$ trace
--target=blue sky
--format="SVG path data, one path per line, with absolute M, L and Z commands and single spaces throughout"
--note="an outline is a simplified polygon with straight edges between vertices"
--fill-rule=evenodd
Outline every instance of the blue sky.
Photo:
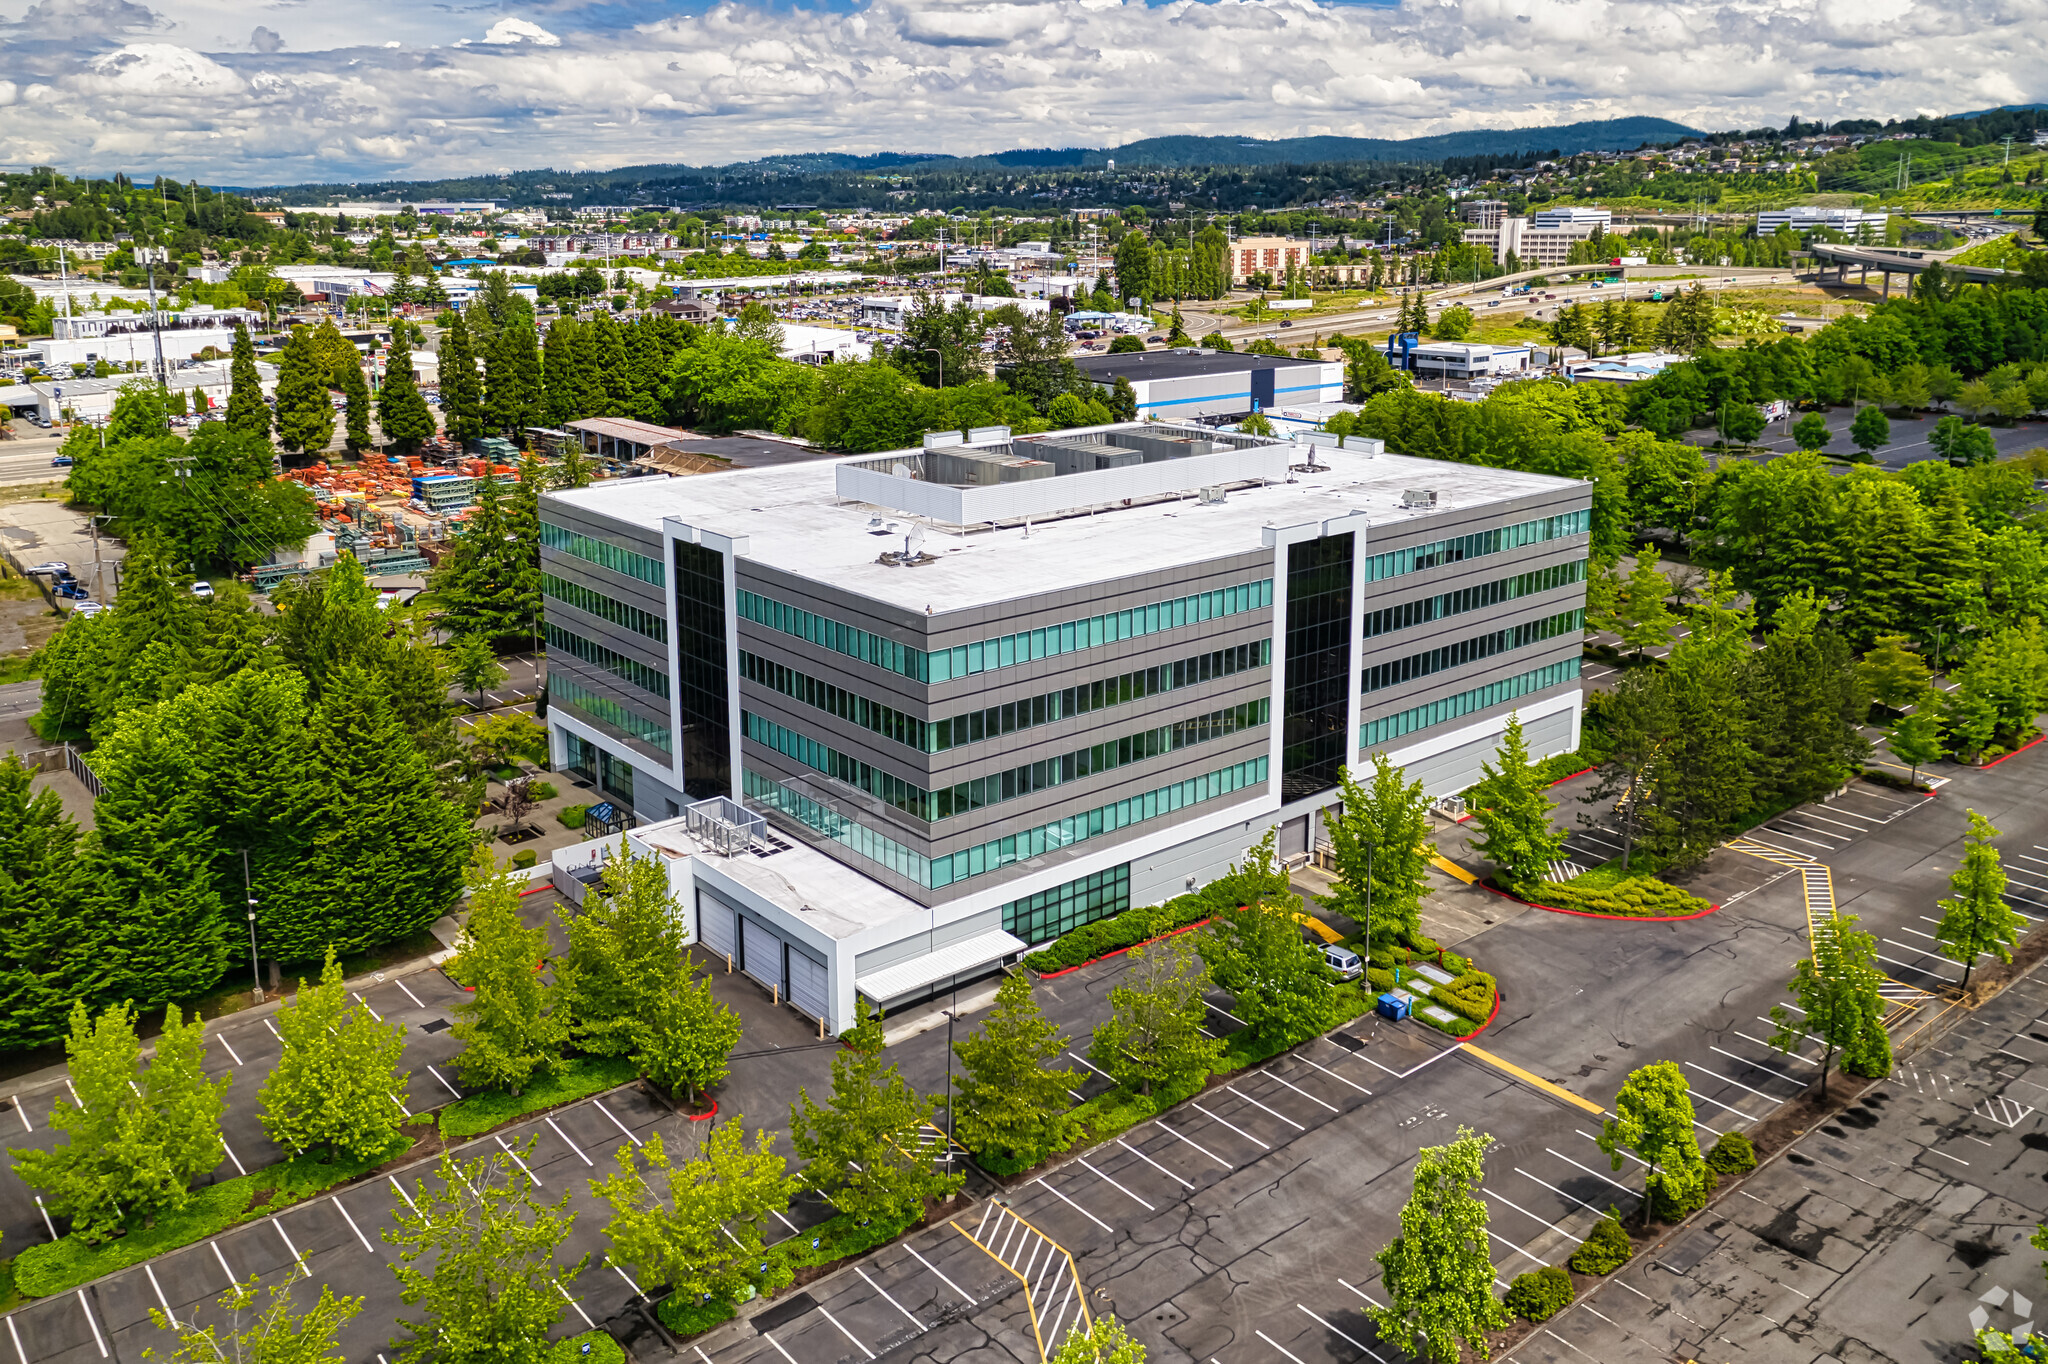
M 2048 67 L 2048 18 L 2038 0 L 1391 0 L 782 0 L 668 5 L 637 0 L 400 4 L 385 0 L 12 0 L 0 0 L 0 163 L 186 176 L 242 184 L 460 174 L 550 166 L 585 170 L 669 160 L 703 164 L 805 150 L 976 152 L 1028 146 L 1105 146 L 1165 134 L 1401 136 L 1647 114 L 1713 127 L 1980 108 L 2035 98 L 2026 84 Z

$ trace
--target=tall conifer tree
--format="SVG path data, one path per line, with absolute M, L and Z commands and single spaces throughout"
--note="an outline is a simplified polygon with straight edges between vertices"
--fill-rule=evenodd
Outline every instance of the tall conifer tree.
M 230 392 L 224 420 L 232 432 L 259 437 L 267 441 L 271 433 L 271 414 L 263 395 L 253 342 L 245 325 L 238 325 L 235 331 L 230 372 Z

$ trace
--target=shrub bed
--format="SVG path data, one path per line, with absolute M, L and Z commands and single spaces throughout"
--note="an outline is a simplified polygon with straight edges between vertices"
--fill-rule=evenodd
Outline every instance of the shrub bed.
M 1606 1275 L 1626 1264 L 1633 1254 L 1633 1247 L 1629 1237 L 1614 1216 L 1603 1216 L 1581 1246 L 1576 1249 L 1569 1262 L 1571 1270 L 1588 1275 Z
M 1490 974 L 1479 971 L 1467 971 L 1448 985 L 1432 985 L 1430 992 L 1434 999 L 1476 1024 L 1485 1022 L 1492 1015 L 1497 987 L 1496 981 Z
M 195 1190 L 184 1208 L 159 1218 L 153 1227 L 132 1226 L 119 1238 L 94 1247 L 71 1235 L 23 1250 L 14 1260 L 14 1285 L 24 1297 L 44 1297 L 69 1290 L 116 1271 L 209 1238 L 236 1225 L 258 1219 L 358 1177 L 405 1152 L 411 1141 L 401 1137 L 386 1151 L 366 1160 L 329 1162 L 303 1155 L 254 1172 Z
M 480 1135 L 515 1118 L 603 1092 L 634 1079 L 639 1072 L 631 1060 L 622 1057 L 572 1058 L 557 1071 L 535 1079 L 518 1095 L 496 1090 L 459 1100 L 441 1111 L 439 1121 L 444 1139 L 461 1140 Z
M 1720 1175 L 1735 1176 L 1747 1173 L 1756 1167 L 1757 1159 L 1753 1144 L 1745 1134 L 1730 1131 L 1722 1134 L 1704 1157 L 1709 1169 Z
M 1544 1322 L 1570 1304 L 1575 1294 L 1569 1273 L 1559 1266 L 1548 1266 L 1516 1276 L 1510 1286 L 1503 1301 L 1509 1311 L 1533 1323 Z
M 563 826 L 572 829 L 581 829 L 584 823 L 589 809 L 588 804 L 572 804 L 559 810 L 556 817 Z
M 1068 969 L 1205 920 L 1215 911 L 1213 901 L 1200 892 L 1177 897 L 1160 905 L 1140 907 L 1076 928 L 1046 947 L 1025 956 L 1023 964 L 1042 975 Z
M 1667 883 L 1644 876 L 1635 876 L 1610 887 L 1578 887 L 1574 881 L 1545 885 L 1540 892 L 1540 902 L 1555 908 L 1586 913 L 1648 918 L 1680 916 L 1701 913 L 1713 908 L 1710 903 Z
M 543 1357 L 545 1364 L 625 1364 L 626 1357 L 623 1349 L 607 1330 L 595 1329 L 565 1339 L 550 1346 Z

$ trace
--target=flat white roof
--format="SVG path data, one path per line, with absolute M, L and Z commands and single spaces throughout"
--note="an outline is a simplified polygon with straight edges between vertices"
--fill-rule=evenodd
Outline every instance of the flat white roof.
M 911 611 L 940 613 L 1125 578 L 1263 548 L 1265 530 L 1363 513 L 1370 526 L 1391 529 L 1540 493 L 1587 486 L 1576 480 L 1389 454 L 1370 454 L 1317 447 L 1325 471 L 1293 474 L 1292 481 L 1230 492 L 1222 504 L 1200 505 L 1191 487 L 1186 498 L 1038 522 L 1033 527 L 964 533 L 928 527 L 921 549 L 937 561 L 912 568 L 882 564 L 880 553 L 904 549 L 904 533 L 918 522 L 901 512 L 836 498 L 838 459 L 698 475 L 686 479 L 613 481 L 545 494 L 542 504 L 579 508 L 660 535 L 664 517 L 741 541 L 740 557 Z M 1403 491 L 1420 488 L 1438 492 L 1435 510 L 1401 507 Z M 875 534 L 870 519 L 897 526 L 896 534 Z M 867 463 L 886 457 L 872 454 L 852 458 Z
M 994 929 L 918 957 L 857 977 L 855 987 L 872 1001 L 885 1003 L 941 980 L 986 966 L 1008 956 L 1028 950 L 1028 944 L 1002 929 Z
M 794 838 L 786 828 L 777 829 L 778 837 L 792 846 L 766 856 L 744 853 L 728 857 L 717 854 L 689 833 L 684 817 L 633 829 L 632 838 L 674 858 L 693 858 L 707 881 L 730 880 L 826 937 L 843 940 L 914 915 L 930 915 L 929 908 Z

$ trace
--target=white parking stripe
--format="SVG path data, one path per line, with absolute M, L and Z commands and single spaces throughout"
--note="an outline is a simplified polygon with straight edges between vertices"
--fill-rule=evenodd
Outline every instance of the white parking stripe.
M 1761 1121 L 1743 1111 L 1719 1100 L 1714 1099 L 1697 1089 L 1689 1089 L 1688 1097 L 1703 1100 L 1737 1115 L 1747 1121 Z
M 1591 1205 L 1525 1170 L 1516 1167 L 1515 1172 L 1589 1211 L 1601 1216 L 1606 1216 L 1604 1211 Z
M 1340 1278 L 1336 1281 L 1342 1286 L 1356 1295 L 1374 1307 L 1381 1307 L 1379 1303 L 1361 1290 Z
M 1298 1131 L 1306 1131 L 1305 1126 L 1239 1090 L 1233 1085 L 1225 1085 L 1227 1091 L 1277 1118 L 1293 1127 Z
M 1155 1126 L 1189 1145 L 1226 1169 L 1234 1169 L 1230 1162 L 1224 1160 L 1160 1120 L 1155 1119 Z
M 54 1225 L 40 1195 L 35 1195 L 35 1200 L 46 1224 L 50 1237 L 53 1242 L 59 1239 L 54 1230 Z
M 236 1066 L 241 1067 L 244 1063 L 225 1036 L 216 1034 L 215 1038 L 228 1053 Z
M 76 1296 L 92 1330 L 100 1355 L 103 1359 L 111 1356 L 97 1321 L 83 1292 L 79 1290 Z
M 1767 1099 L 1774 1103 L 1783 1102 L 1779 1098 L 1708 1069 L 1688 1061 L 1681 1063 L 1705 1074 Z
M 1261 1330 L 1257 1330 L 1255 1333 L 1294 1364 L 1306 1364 L 1303 1360 L 1274 1341 Z
M 1575 1236 L 1553 1223 L 1511 1201 L 1492 1189 L 1482 1188 L 1480 1193 L 1494 1198 L 1506 1206 L 1515 1210 L 1536 1221 L 1577 1244 L 1584 1244 L 1583 1238 Z
M 598 1099 L 593 1099 L 592 1103 L 600 1111 L 604 1113 L 623 1134 L 637 1146 L 645 1144 L 613 1114 L 611 1110 Z
M 563 1298 L 572 1306 L 590 1329 L 596 1329 L 594 1322 L 578 1301 L 570 1295 L 557 1278 L 554 1285 Z
M 1372 1091 L 1352 1081 L 1338 1073 L 1310 1060 L 1304 1055 L 1296 1058 L 1341 1082 L 1371 1097 Z
M 217 1240 L 209 1243 L 226 1278 L 230 1288 L 237 1287 L 236 1277 L 227 1262 Z
M 305 1258 L 297 1250 L 281 1222 L 273 1215 L 270 1219 L 280 1235 L 293 1259 L 303 1268 L 307 1268 Z
M 334 1205 L 341 1213 L 351 1230 L 356 1236 L 368 1253 L 375 1254 L 375 1248 L 369 1241 L 337 1196 L 330 1198 Z
M 427 1068 L 432 1075 L 458 1100 L 463 1097 L 460 1091 L 441 1074 L 433 1065 L 429 1064 Z
M 262 1021 L 268 1030 L 272 1032 L 274 1038 L 282 1042 L 283 1040 L 269 1017 L 266 1016 Z
M 590 1166 L 594 1164 L 578 1145 L 565 1134 L 551 1116 L 545 1119 L 547 1124 L 583 1161 L 586 1166 Z
M 1741 1063 L 1777 1076 L 1796 1086 L 1803 1085 L 1798 1078 L 1771 1066 L 1723 1049 L 1716 1045 L 1710 1044 L 1710 1049 Z
M 146 1261 L 143 1267 L 164 1314 L 171 1322 L 174 1328 L 180 1325 L 165 1296 L 151 1266 Z
M 1217 1116 L 1199 1104 L 1191 1101 L 1190 1106 L 1207 1117 L 1259 1146 L 1264 1150 L 1271 1150 L 1270 1145 Z
M 1513 1252 L 1522 1256 L 1542 1268 L 1548 1268 L 1547 1264 L 1520 1247 L 1488 1229 L 1487 1234 Z
M 1547 1151 L 1584 1172 L 1593 1176 L 1632 1196 L 1641 1197 L 1635 1191 L 1613 1179 L 1610 1175 L 1601 1173 L 1546 1146 Z M 1622 1152 L 1623 1155 L 1632 1157 L 1628 1152 Z
M 1333 1113 L 1341 1112 L 1337 1107 L 1322 1100 L 1318 1097 L 1268 1070 L 1264 1074 L 1266 1078 L 1270 1078 L 1298 1093 Z
M 1196 1187 L 1193 1183 L 1176 1174 L 1152 1159 L 1139 1149 L 1131 1145 L 1121 1137 L 1117 1137 L 1117 1143 L 1163 1174 L 1179 1183 L 1185 1188 L 1191 1191 Z
M 514 1163 L 532 1182 L 536 1188 L 545 1186 L 532 1172 L 514 1149 L 506 1142 L 501 1135 L 493 1138 L 504 1152 L 509 1155 Z
M 219 1137 L 222 1149 L 238 1170 L 238 1174 L 246 1176 L 248 1172 L 226 1141 L 224 1136 Z
M 11 1313 L 6 1319 L 8 1326 L 16 1351 L 19 1364 L 29 1364 L 15 1322 L 14 1317 Z
M 1105 1231 L 1114 1235 L 1114 1229 L 1048 1183 L 1040 1176 L 1034 1181 L 1071 1207 L 1080 1212 Z
M 915 1258 L 970 1305 L 975 1305 L 976 1300 L 945 1275 L 912 1246 L 906 1244 L 904 1248 Z
M 1110 1079 L 1114 1084 L 1114 1078 L 1107 1073 L 1083 1058 L 1069 1050 L 1065 1053 L 1092 1071 L 1106 1079 Z
M 1149 1211 L 1157 1210 L 1151 1203 L 1105 1174 L 1083 1157 L 1075 1157 L 1077 1163 L 1117 1190 L 1124 1193 Z
M 764 1331 L 760 1333 L 762 1339 L 767 1340 L 789 1364 L 798 1364 L 787 1350 L 768 1333 Z
M 903 1315 L 921 1332 L 927 1329 L 916 1317 L 866 1273 L 865 1270 L 856 1265 L 855 1272 L 886 1301 Z
M 1807 1065 L 1816 1065 L 1818 1062 L 1795 1051 L 1789 1052 L 1779 1050 L 1763 1039 L 1757 1039 L 1736 1029 L 1734 1035 L 1774 1051 Z
M 373 1007 L 368 1005 L 366 1000 L 361 992 L 352 992 L 357 1000 L 372 1017 L 376 1021 L 380 1023 L 384 1021 L 382 1017 Z
M 859 1348 L 869 1360 L 873 1360 L 877 1357 L 868 1347 L 848 1330 L 823 1306 L 819 1305 L 817 1309 L 821 1315 Z
M 1368 1347 L 1328 1321 L 1315 1313 L 1297 1301 L 1297 1307 L 1312 1319 L 1325 1328 L 1350 1343 L 1381 1364 L 1385 1364 L 1384 1359 Z
M 402 980 L 393 981 L 401 991 L 405 993 L 415 1006 L 422 1008 L 426 1007 Z

